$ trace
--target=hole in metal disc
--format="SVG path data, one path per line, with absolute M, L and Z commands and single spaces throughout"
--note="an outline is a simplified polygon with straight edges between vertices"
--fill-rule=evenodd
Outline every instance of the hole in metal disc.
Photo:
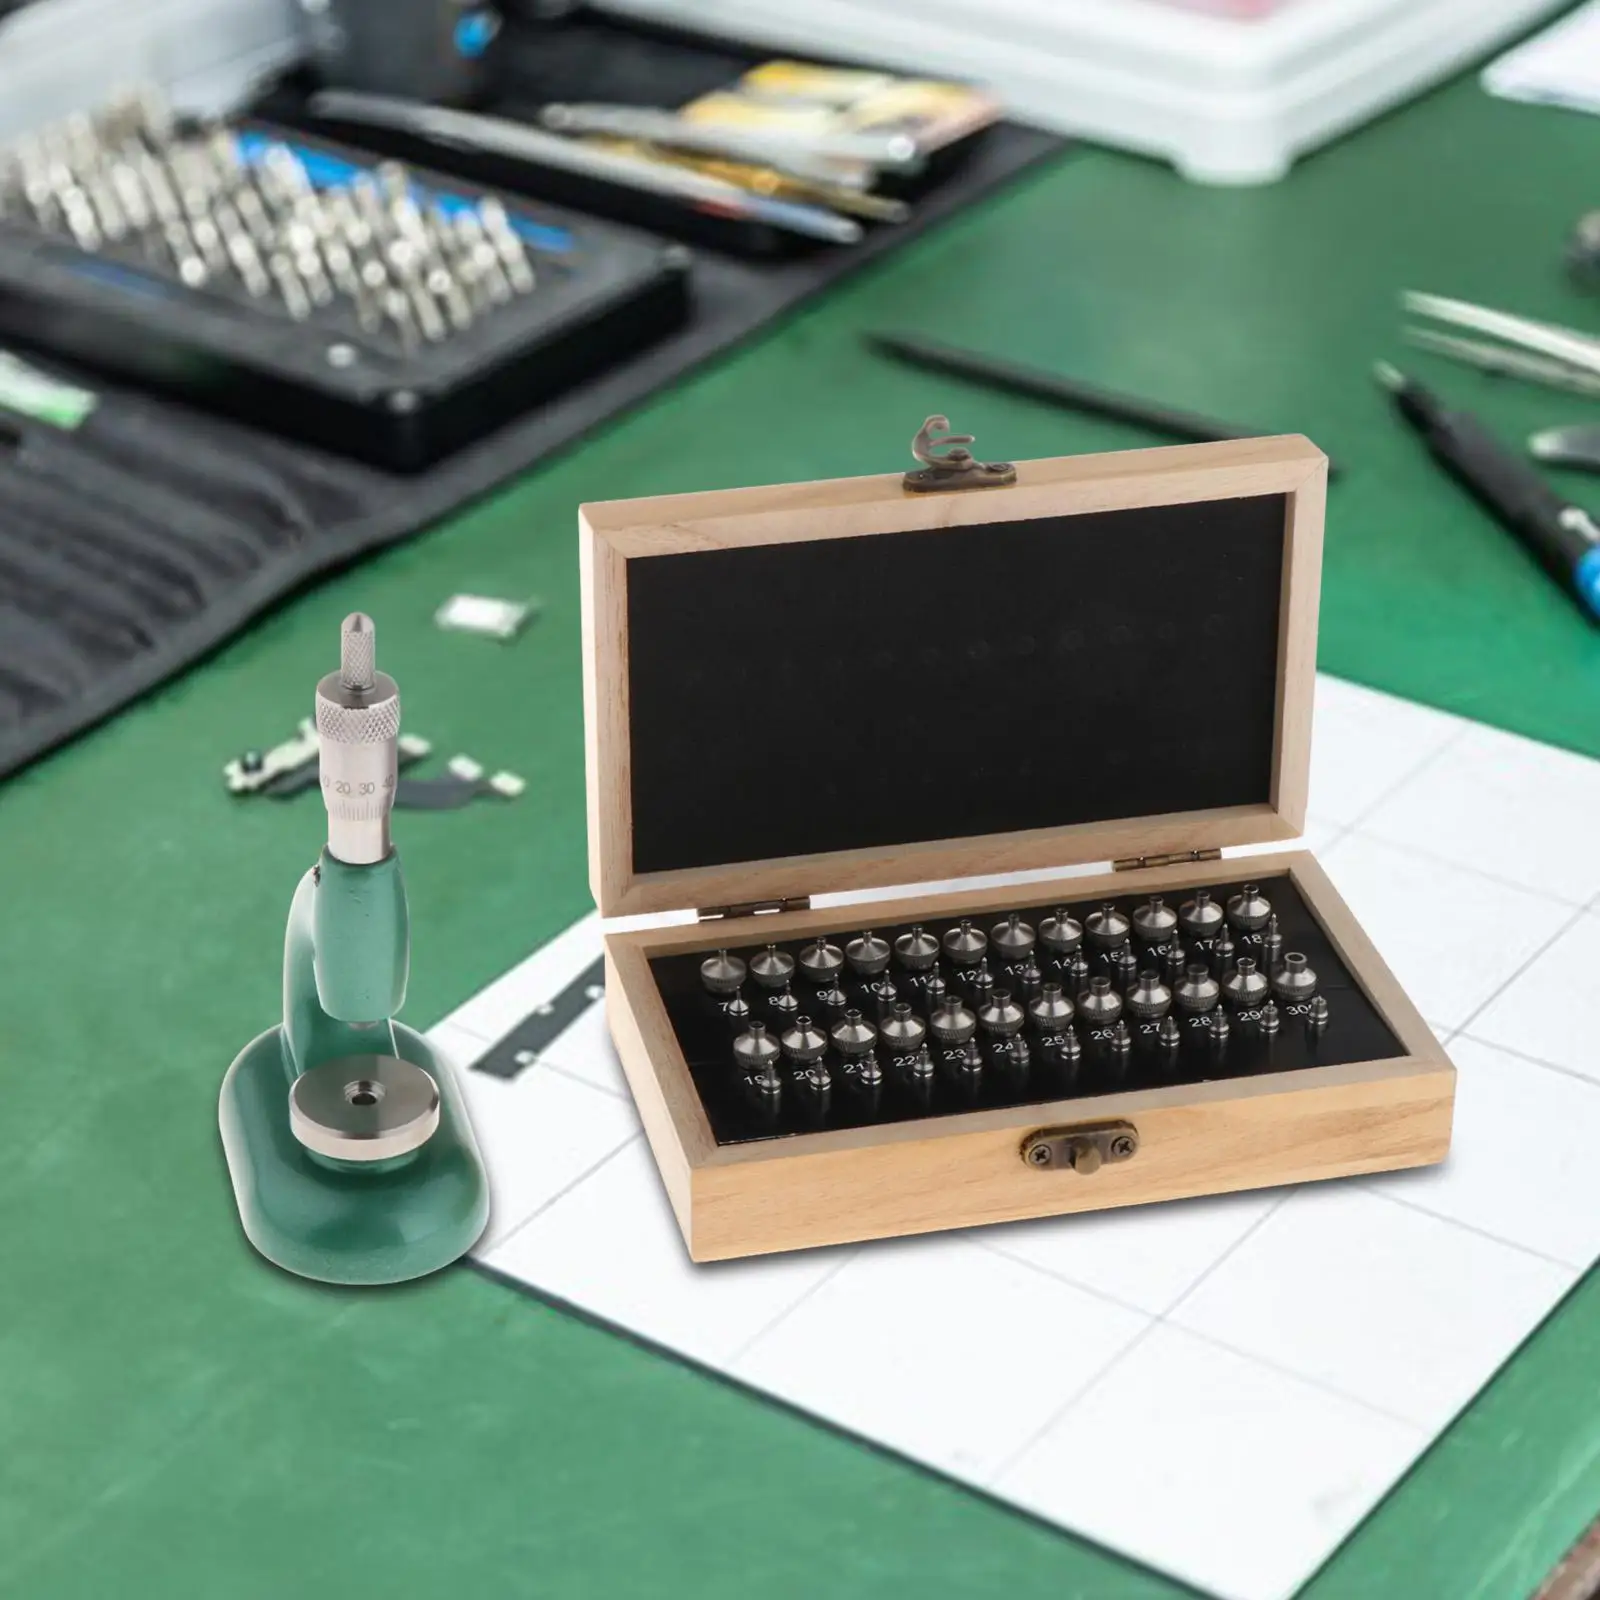
M 383 1098 L 384 1090 L 383 1084 L 370 1080 L 362 1079 L 351 1082 L 345 1086 L 345 1097 L 350 1104 L 363 1107 L 369 1107 L 377 1104 Z

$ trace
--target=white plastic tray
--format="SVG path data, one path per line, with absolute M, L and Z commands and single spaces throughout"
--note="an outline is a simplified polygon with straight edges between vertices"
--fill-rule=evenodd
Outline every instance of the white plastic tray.
M 1050 128 L 1167 159 L 1189 178 L 1214 183 L 1259 183 L 1282 177 L 1296 158 L 1441 79 L 1561 7 L 1565 0 L 1299 0 L 1270 16 L 1249 20 L 1189 13 L 1153 0 L 812 0 L 802 9 L 788 0 L 603 0 L 609 11 L 740 37 L 779 49 L 856 55 L 911 69 L 986 81 L 999 89 L 1017 116 Z

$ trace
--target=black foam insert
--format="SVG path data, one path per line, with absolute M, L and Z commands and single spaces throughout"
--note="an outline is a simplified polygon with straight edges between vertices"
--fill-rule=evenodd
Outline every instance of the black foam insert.
M 835 1051 L 826 1056 L 835 1083 L 825 1105 L 798 1093 L 789 1064 L 780 1067 L 785 1083 L 777 1115 L 765 1115 L 736 1070 L 731 1041 L 743 1029 L 704 988 L 698 972 L 706 950 L 654 958 L 650 968 L 719 1145 L 807 1132 L 907 1121 L 1184 1083 L 1239 1079 L 1316 1067 L 1398 1058 L 1407 1053 L 1341 959 L 1291 878 L 1279 875 L 1258 880 L 1279 919 L 1285 951 L 1305 954 L 1328 1003 L 1328 1024 L 1318 1033 L 1306 1026 L 1303 1004 L 1281 1006 L 1279 1032 L 1266 1034 L 1257 1022 L 1230 1011 L 1232 1030 L 1220 1050 L 1208 1043 L 1204 1018 L 1182 1018 L 1182 1043 L 1176 1055 L 1159 1049 L 1155 1023 L 1132 1023 L 1132 1049 L 1121 1058 L 1079 1020 L 1073 1024 L 1084 1048 L 1076 1069 L 1066 1071 L 1046 1061 L 1033 1026 L 1024 1032 L 1034 1056 L 1027 1074 L 1017 1079 L 988 1069 L 976 1086 L 961 1084 L 935 1046 L 938 1070 L 930 1095 L 921 1099 L 880 1054 L 886 1077 L 879 1095 L 870 1101 L 853 1090 Z M 778 1034 L 789 1024 L 769 993 L 749 981 L 741 993 L 752 1015 Z M 896 959 L 888 969 L 901 999 L 926 1021 L 932 1009 L 914 974 Z M 875 1023 L 884 1015 L 878 1000 L 848 969 L 840 979 L 849 1004 Z M 798 975 L 792 986 L 800 1011 L 828 1026 L 831 1020 L 814 986 Z M 1264 962 L 1262 934 L 1233 931 L 1234 955 Z M 990 959 L 996 987 L 1022 992 L 1015 969 Z M 1023 920 L 1036 929 L 1058 902 L 1019 906 Z M 1039 947 L 1042 982 L 1062 981 L 1061 962 Z M 950 989 L 968 994 L 959 970 L 943 959 L 937 967 Z M 1206 942 L 1186 945 L 1188 960 L 1218 965 Z M 1242 887 L 1240 881 L 1212 884 L 1212 896 L 1222 905 Z M 938 937 L 956 924 L 949 917 L 930 916 L 921 925 Z M 1091 976 L 1111 974 L 1106 957 L 1086 948 Z M 1080 924 L 1103 900 L 1066 903 Z M 778 938 L 778 947 L 796 958 L 809 939 Z M 1148 896 L 1115 896 L 1110 902 L 1127 914 Z M 875 931 L 892 943 L 909 925 L 874 924 Z M 830 937 L 843 948 L 861 929 L 843 924 Z M 1006 919 L 1000 912 L 973 920 L 984 930 Z M 1144 968 L 1159 962 L 1135 939 Z M 747 962 L 761 946 L 736 950 Z M 1187 893 L 1168 897 L 1175 907 Z
M 627 565 L 634 871 L 651 872 L 1265 802 L 1271 790 L 1286 499 L 1266 496 L 942 529 L 636 558 Z

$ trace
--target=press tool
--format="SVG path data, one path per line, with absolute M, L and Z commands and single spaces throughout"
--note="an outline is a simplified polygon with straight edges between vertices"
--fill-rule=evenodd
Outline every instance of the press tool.
M 219 1123 L 241 1221 L 252 1245 L 272 1262 L 303 1277 L 345 1284 L 391 1283 L 423 1276 L 457 1259 L 477 1240 L 488 1219 L 488 1192 L 483 1166 L 452 1069 L 418 1032 L 397 1021 L 409 975 L 409 917 L 399 858 L 390 838 L 390 819 L 397 777 L 400 700 L 394 679 L 376 669 L 374 626 L 359 612 L 342 624 L 340 668 L 321 679 L 314 698 L 323 796 L 329 819 L 327 843 L 294 894 L 285 941 L 282 1022 L 248 1044 L 228 1070 L 220 1092 Z

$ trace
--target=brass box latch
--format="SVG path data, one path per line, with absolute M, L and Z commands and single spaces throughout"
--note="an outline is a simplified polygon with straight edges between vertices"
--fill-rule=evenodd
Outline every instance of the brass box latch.
M 1071 1169 L 1083 1175 L 1093 1174 L 1105 1163 L 1125 1162 L 1136 1154 L 1139 1142 L 1137 1130 L 1129 1122 L 1115 1121 L 1103 1123 L 1038 1129 L 1028 1135 L 1021 1145 L 1021 1157 L 1028 1166 L 1041 1170 Z

